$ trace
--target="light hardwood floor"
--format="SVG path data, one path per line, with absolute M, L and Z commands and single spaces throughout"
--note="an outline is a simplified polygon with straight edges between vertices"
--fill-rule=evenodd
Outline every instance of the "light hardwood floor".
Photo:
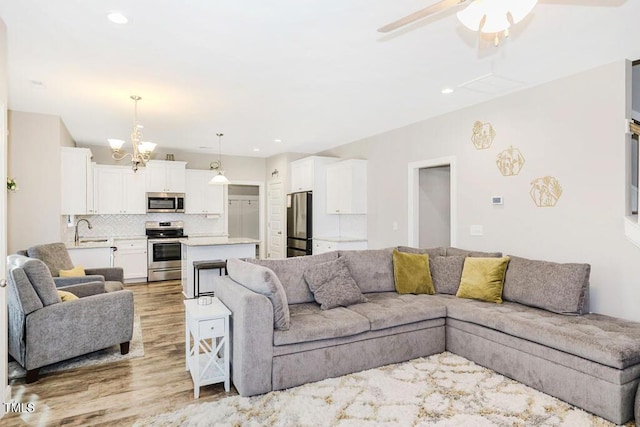
M 212 401 L 237 393 L 233 387 L 229 393 L 225 393 L 223 384 L 205 386 L 200 389 L 200 398 L 194 401 L 192 379 L 185 369 L 184 304 L 179 280 L 126 286 L 134 292 L 135 310 L 140 317 L 144 347 L 144 357 L 102 365 L 42 375 L 38 382 L 26 385 L 23 379 L 12 383 L 12 393 L 15 400 L 35 403 L 35 411 L 31 414 L 8 414 L 0 420 L 1 426 L 21 426 L 28 425 L 53 426 L 60 425 L 71 426 L 130 425 L 138 419 L 152 415 L 172 411 L 193 403 Z

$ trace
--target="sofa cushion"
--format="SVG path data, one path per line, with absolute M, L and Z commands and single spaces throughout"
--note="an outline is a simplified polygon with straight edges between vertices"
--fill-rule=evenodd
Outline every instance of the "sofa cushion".
M 371 330 L 379 330 L 396 326 L 434 319 L 446 317 L 446 306 L 437 299 L 432 296 L 424 294 L 416 295 L 402 295 L 395 292 L 386 292 L 382 293 L 374 293 L 366 294 L 368 303 L 354 305 L 348 308 L 368 319 L 371 324 Z
M 314 302 L 314 297 L 307 284 L 304 278 L 304 272 L 309 266 L 326 262 L 337 259 L 338 255 L 337 250 L 332 252 L 309 256 L 295 257 L 283 259 L 247 259 L 248 262 L 266 267 L 274 271 L 276 275 L 282 284 L 289 304 L 296 304 L 310 302 Z
M 498 303 L 502 303 L 502 292 L 505 273 L 510 257 L 494 258 L 466 257 L 464 263 L 460 285 L 458 290 L 456 296 L 462 298 L 469 298 Z
M 457 293 L 460 283 L 465 257 L 463 256 L 439 256 L 434 258 L 430 258 L 430 268 L 436 294 L 437 293 L 454 295 Z
M 446 247 L 445 250 L 445 256 L 454 256 L 477 257 L 491 257 L 495 258 L 502 257 L 502 252 L 490 252 L 474 251 L 453 247 Z
M 318 304 L 313 303 L 290 305 L 290 326 L 288 330 L 274 330 L 274 345 L 278 346 L 354 335 L 370 330 L 370 325 L 367 319 L 347 308 L 340 307 L 329 310 L 322 310 Z
M 278 278 L 273 271 L 268 268 L 262 266 L 249 263 L 235 258 L 227 259 L 227 271 L 230 278 L 247 288 L 268 298 L 273 305 L 274 328 L 279 329 L 288 329 L 290 324 L 290 315 L 285 292 Z
M 640 363 L 640 328 L 638 323 L 598 314 L 588 314 L 580 316 L 567 316 L 513 302 L 506 301 L 501 305 L 466 299 L 460 299 L 444 295 L 438 297 L 447 305 L 447 317 L 476 324 L 507 334 L 537 343 L 617 369 L 623 369 Z
M 62 269 L 68 270 L 74 267 L 73 263 L 68 253 L 66 246 L 60 242 L 52 243 L 33 246 L 27 249 L 27 253 L 29 257 L 38 259 L 45 263 L 45 264 L 49 269 L 52 276 L 57 277 L 59 276 L 59 271 Z
M 344 257 L 351 273 L 356 283 L 363 293 L 378 292 L 386 292 L 395 291 L 395 286 L 393 270 L 392 255 L 394 248 L 387 248 L 376 250 L 361 250 L 339 251 L 339 256 Z
M 573 263 L 561 264 L 553 262 L 533 260 L 512 256 L 506 274 L 503 293 L 503 299 L 545 309 L 559 314 L 582 314 L 586 309 L 586 301 L 589 285 L 590 265 Z
M 322 310 L 330 309 L 341 306 L 347 306 L 367 301 L 353 279 L 343 257 L 335 260 L 310 266 L 304 271 L 304 276 L 315 299 L 321 306 Z
M 431 259 L 438 256 L 444 256 L 446 252 L 445 247 L 423 248 L 419 248 L 403 246 L 398 246 L 397 249 L 398 251 L 407 253 L 424 254 L 428 254 Z
M 409 253 L 405 253 L 394 249 L 392 258 L 393 262 L 395 289 L 399 294 L 433 294 L 435 293 L 429 265 L 429 254 Z
M 72 301 L 75 300 L 80 299 L 76 295 L 70 292 L 59 290 L 57 292 L 60 297 L 62 302 Z
M 46 265 L 41 261 L 37 259 L 32 259 L 23 263 L 22 268 L 36 292 L 44 307 L 54 304 L 62 302 L 61 301 L 54 282 L 50 272 Z

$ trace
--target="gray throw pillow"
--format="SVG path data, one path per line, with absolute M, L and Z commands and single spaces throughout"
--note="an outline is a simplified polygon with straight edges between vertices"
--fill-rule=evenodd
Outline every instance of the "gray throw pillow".
M 266 267 L 261 266 L 249 263 L 235 258 L 227 259 L 227 272 L 230 278 L 247 288 L 268 298 L 272 304 L 274 317 L 274 329 L 286 330 L 290 328 L 290 314 L 285 292 L 283 287 L 278 278 L 273 271 Z
M 589 290 L 590 264 L 568 263 L 563 264 L 553 262 L 527 259 L 514 256 L 510 256 L 510 262 L 505 275 L 502 299 L 544 309 L 561 314 L 584 314 L 588 311 L 586 303 Z
M 438 256 L 445 256 L 445 247 L 423 248 L 417 248 L 405 246 L 398 246 L 398 251 L 407 253 L 422 254 L 427 253 L 430 259 L 434 258 Z
M 436 294 L 437 293 L 455 295 L 457 292 L 460 284 L 465 258 L 464 256 L 437 256 L 439 257 L 430 258 L 430 268 Z
M 445 256 L 457 256 L 480 257 L 493 257 L 498 258 L 502 257 L 502 252 L 488 252 L 474 251 L 452 247 L 447 247 Z
M 332 308 L 366 302 L 367 301 L 358 287 L 350 273 L 345 259 L 341 257 L 336 260 L 314 265 L 307 268 L 304 273 L 304 277 L 308 284 L 313 294 L 316 301 L 321 304 L 321 310 L 327 310 Z

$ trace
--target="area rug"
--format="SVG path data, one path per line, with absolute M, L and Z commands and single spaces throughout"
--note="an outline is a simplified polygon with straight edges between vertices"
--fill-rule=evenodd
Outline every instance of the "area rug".
M 43 367 L 40 371 L 40 374 L 44 374 L 88 366 L 93 366 L 136 358 L 144 356 L 144 349 L 139 315 L 134 317 L 133 334 L 130 344 L 130 350 L 128 354 L 124 355 L 120 355 L 120 346 L 116 345 L 108 348 Z M 22 378 L 26 376 L 26 371 L 17 362 L 13 361 L 8 364 L 8 375 L 10 380 Z
M 177 411 L 139 420 L 135 426 L 334 426 L 356 427 L 380 425 L 391 426 L 467 426 L 472 427 L 495 426 L 614 426 L 609 422 L 480 366 L 462 357 L 446 352 L 437 355 L 361 372 L 249 398 L 234 396 L 211 402 L 190 405 Z

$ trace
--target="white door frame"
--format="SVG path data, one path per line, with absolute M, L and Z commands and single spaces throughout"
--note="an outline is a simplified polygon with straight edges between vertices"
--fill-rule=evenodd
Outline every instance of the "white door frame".
M 435 167 L 446 166 L 450 166 L 450 241 L 451 246 L 456 246 L 456 231 L 457 225 L 456 202 L 456 175 L 456 156 L 448 156 L 439 158 L 408 163 L 408 246 L 418 247 L 419 243 L 419 173 L 420 169 Z
M 7 309 L 6 288 L 0 286 L 0 313 L 2 329 L 0 331 L 0 351 L 2 355 L 0 358 L 0 392 L 3 402 L 10 402 L 11 396 L 11 387 L 8 383 L 8 354 Z M 0 196 L 0 280 L 6 280 L 7 230 L 7 191 L 2 188 Z M 0 106 L 0 176 L 7 176 L 7 121 L 8 119 L 6 106 L 3 102 Z M 6 411 L 5 406 L 0 407 L 0 418 L 2 418 Z
M 241 181 L 233 180 L 231 184 L 234 185 L 259 186 L 259 239 L 261 242 L 259 246 L 259 254 L 260 258 L 264 258 L 266 242 L 265 239 L 265 222 L 266 210 L 265 185 L 264 181 Z M 227 203 L 226 210 L 227 226 L 228 228 L 228 188 L 224 188 L 227 195 L 226 199 Z

